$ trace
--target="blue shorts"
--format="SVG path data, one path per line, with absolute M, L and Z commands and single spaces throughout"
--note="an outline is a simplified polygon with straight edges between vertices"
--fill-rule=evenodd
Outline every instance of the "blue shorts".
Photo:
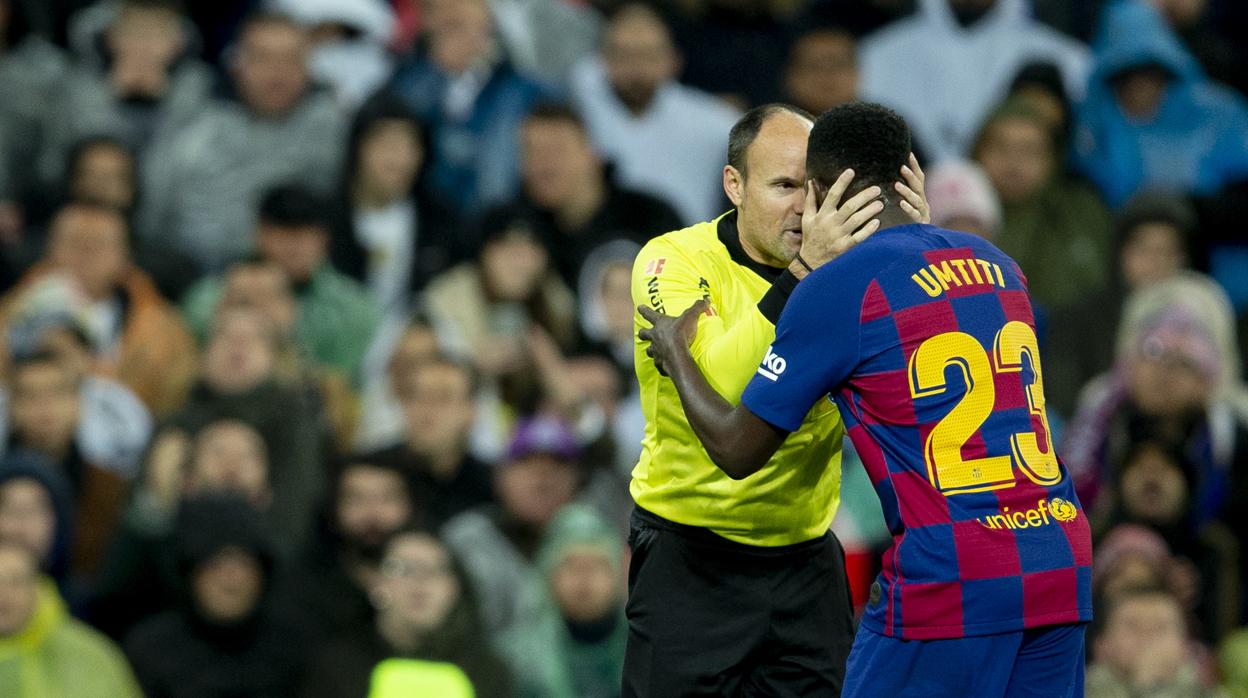
M 1085 624 L 1074 624 L 1039 628 L 1018 632 L 976 637 L 938 640 L 902 640 L 880 635 L 860 626 L 848 660 L 843 697 L 934 698 L 945 696 L 985 698 L 1009 697 L 1080 698 L 1084 695 Z

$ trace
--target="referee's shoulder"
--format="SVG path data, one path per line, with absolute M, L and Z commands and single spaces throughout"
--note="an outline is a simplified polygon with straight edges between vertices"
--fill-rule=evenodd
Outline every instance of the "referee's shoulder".
M 652 256 L 656 253 L 665 253 L 669 252 L 686 253 L 708 246 L 717 241 L 716 230 L 716 220 L 704 221 L 682 228 L 658 235 L 648 241 L 643 247 L 638 258 Z

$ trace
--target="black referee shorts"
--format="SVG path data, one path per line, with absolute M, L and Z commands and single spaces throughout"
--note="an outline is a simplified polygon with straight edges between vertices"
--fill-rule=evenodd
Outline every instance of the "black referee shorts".
M 839 696 L 853 636 L 852 602 L 845 569 L 843 549 L 831 532 L 813 541 L 777 548 L 749 546 L 729 541 L 705 529 L 676 524 L 637 507 L 632 515 L 630 541 L 632 550 L 627 608 L 629 631 L 622 692 L 625 697 L 665 698 L 681 696 Z

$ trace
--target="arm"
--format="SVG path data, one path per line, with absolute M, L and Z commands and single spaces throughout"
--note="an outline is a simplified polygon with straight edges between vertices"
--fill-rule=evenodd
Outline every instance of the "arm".
M 732 406 L 707 381 L 689 350 L 698 322 L 708 306 L 707 301 L 699 301 L 676 318 L 663 315 L 641 305 L 638 310 L 653 327 L 639 331 L 639 338 L 651 342 L 646 353 L 655 360 L 656 368 L 672 379 L 691 427 L 714 462 L 731 478 L 737 480 L 745 478 L 761 469 L 783 442 L 789 432 L 775 427 L 756 416 L 743 405 Z M 664 348 L 656 352 L 656 346 Z

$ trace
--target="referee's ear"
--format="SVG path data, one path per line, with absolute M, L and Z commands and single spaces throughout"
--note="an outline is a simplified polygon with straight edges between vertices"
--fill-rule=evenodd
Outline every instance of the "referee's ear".
M 739 207 L 744 196 L 745 182 L 745 178 L 744 174 L 731 165 L 725 165 L 723 172 L 723 186 L 725 194 L 732 203 L 734 207 Z

